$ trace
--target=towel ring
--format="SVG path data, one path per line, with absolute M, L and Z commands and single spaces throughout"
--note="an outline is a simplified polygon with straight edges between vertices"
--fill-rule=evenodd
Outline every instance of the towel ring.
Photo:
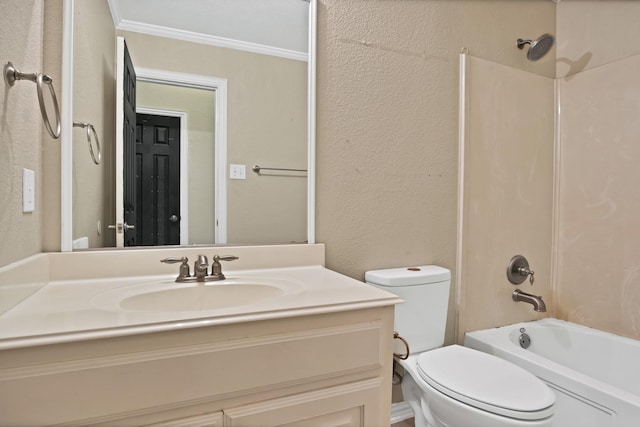
M 394 331 L 393 336 L 394 339 L 399 339 L 404 345 L 406 350 L 406 354 L 401 354 L 393 353 L 393 356 L 401 360 L 405 360 L 409 357 L 410 353 L 410 350 L 409 345 L 406 339 L 401 336 L 400 336 L 398 332 Z
M 5 80 L 9 86 L 13 86 L 17 80 L 28 80 L 36 83 L 38 99 L 41 113 L 45 127 L 52 138 L 56 139 L 60 138 L 61 128 L 60 113 L 58 105 L 58 101 L 53 86 L 53 81 L 51 77 L 45 74 L 39 73 L 26 74 L 18 71 L 10 61 L 4 66 L 4 76 Z M 43 84 L 47 84 L 54 104 L 55 120 L 55 131 L 49 119 L 44 101 L 43 88 Z
M 73 127 L 87 128 L 87 142 L 89 147 L 89 151 L 93 161 L 97 165 L 99 165 L 101 160 L 101 149 L 97 133 L 93 125 L 89 123 L 83 122 L 78 123 L 74 122 Z M 95 142 L 97 154 L 97 159 L 94 153 L 91 134 Z

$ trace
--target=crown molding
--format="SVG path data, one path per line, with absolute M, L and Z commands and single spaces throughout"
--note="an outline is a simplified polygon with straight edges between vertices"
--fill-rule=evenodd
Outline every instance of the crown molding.
M 148 24 L 133 21 L 121 20 L 116 25 L 117 30 L 134 32 L 191 42 L 244 51 L 294 60 L 308 62 L 308 55 L 306 52 L 284 49 L 253 43 L 209 35 Z M 116 17 L 112 9 L 112 17 Z

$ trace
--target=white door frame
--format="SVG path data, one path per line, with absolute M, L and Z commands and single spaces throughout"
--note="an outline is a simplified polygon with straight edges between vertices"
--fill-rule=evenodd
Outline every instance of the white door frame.
M 136 80 L 140 81 L 180 86 L 214 91 L 215 97 L 215 116 L 214 120 L 215 126 L 214 132 L 215 136 L 215 211 L 214 215 L 215 227 L 215 244 L 222 244 L 227 243 L 227 187 L 226 183 L 227 145 L 227 80 L 219 78 L 199 75 L 136 67 Z
M 172 117 L 176 117 L 180 119 L 180 245 L 189 245 L 189 211 L 188 172 L 188 147 L 189 143 L 188 134 L 188 113 L 184 111 L 170 110 L 154 108 L 140 107 L 136 107 L 136 113 L 143 114 L 147 114 Z

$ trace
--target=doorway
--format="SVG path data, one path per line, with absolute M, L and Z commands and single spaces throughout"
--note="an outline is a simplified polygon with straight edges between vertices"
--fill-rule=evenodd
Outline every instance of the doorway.
M 176 245 L 180 243 L 180 227 L 181 223 L 180 200 L 180 118 L 160 115 L 136 113 L 135 180 L 136 225 L 134 246 Z M 130 187 L 125 184 L 125 190 Z
M 226 80 L 191 75 L 137 68 L 138 94 L 137 112 L 180 117 L 181 129 L 180 204 L 180 245 L 226 243 L 226 173 L 227 123 Z
M 185 143 L 181 143 L 180 190 L 179 245 L 226 243 L 227 209 L 226 169 L 227 151 L 227 81 L 224 79 L 142 68 L 135 70 L 135 78 L 128 80 L 135 83 L 136 112 L 149 113 L 148 109 L 189 113 L 189 128 L 185 129 L 186 117 L 181 121 L 181 138 L 189 134 L 188 153 Z M 124 197 L 125 173 L 136 168 L 123 165 L 128 159 L 135 158 L 134 150 L 126 151 L 124 147 L 127 134 L 136 133 L 135 124 L 130 132 L 123 124 L 123 95 L 126 90 L 116 90 L 116 126 L 124 132 L 116 132 L 115 171 L 115 211 L 116 247 L 131 246 L 137 243 L 125 244 L 135 232 L 138 215 L 132 215 L 131 208 L 137 204 L 132 201 L 127 202 Z M 153 102 L 142 95 L 144 86 L 162 87 L 168 90 L 193 90 L 205 95 L 213 109 L 208 115 L 204 108 L 198 107 L 193 111 L 172 102 L 178 98 L 174 95 L 161 96 L 162 103 Z M 123 76 L 132 75 L 124 72 L 125 41 L 118 36 L 117 87 L 122 89 L 125 84 Z M 198 126 L 198 116 L 203 116 L 207 126 Z M 192 135 L 192 124 L 197 133 Z M 211 125 L 211 131 L 203 131 Z M 135 114 L 130 122 L 136 121 Z M 171 99 L 171 106 L 165 103 Z M 136 190 L 131 188 L 130 195 Z M 127 182 L 136 182 L 134 178 Z

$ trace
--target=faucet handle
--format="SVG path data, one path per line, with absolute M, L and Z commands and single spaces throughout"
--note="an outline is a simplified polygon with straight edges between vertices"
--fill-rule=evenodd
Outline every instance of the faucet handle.
M 239 259 L 239 257 L 230 255 L 228 256 L 222 256 L 214 255 L 213 260 L 214 258 L 214 262 L 221 261 L 231 261 Z
M 170 257 L 161 260 L 160 262 L 165 263 L 171 264 L 176 263 L 181 263 L 178 276 L 175 281 L 180 281 L 186 278 L 190 277 L 190 271 L 188 263 L 188 258 L 186 257 L 176 258 Z
M 521 284 L 528 276 L 531 286 L 534 282 L 534 271 L 529 269 L 529 264 L 527 260 L 524 256 L 520 255 L 515 255 L 510 261 L 507 268 L 507 277 L 510 282 L 515 285 Z
M 175 263 L 182 263 L 184 264 L 188 262 L 188 258 L 186 257 L 176 258 L 172 257 L 168 257 L 161 260 L 159 262 L 172 264 Z
M 529 281 L 532 286 L 534 283 L 534 276 L 535 272 L 532 270 L 527 269 L 527 268 L 522 267 L 519 269 L 519 273 L 526 278 L 526 276 L 529 276 Z
M 237 256 L 224 256 L 214 255 L 213 260 L 211 276 L 211 280 L 224 280 L 225 276 L 222 272 L 222 267 L 219 261 L 231 261 L 239 259 Z

